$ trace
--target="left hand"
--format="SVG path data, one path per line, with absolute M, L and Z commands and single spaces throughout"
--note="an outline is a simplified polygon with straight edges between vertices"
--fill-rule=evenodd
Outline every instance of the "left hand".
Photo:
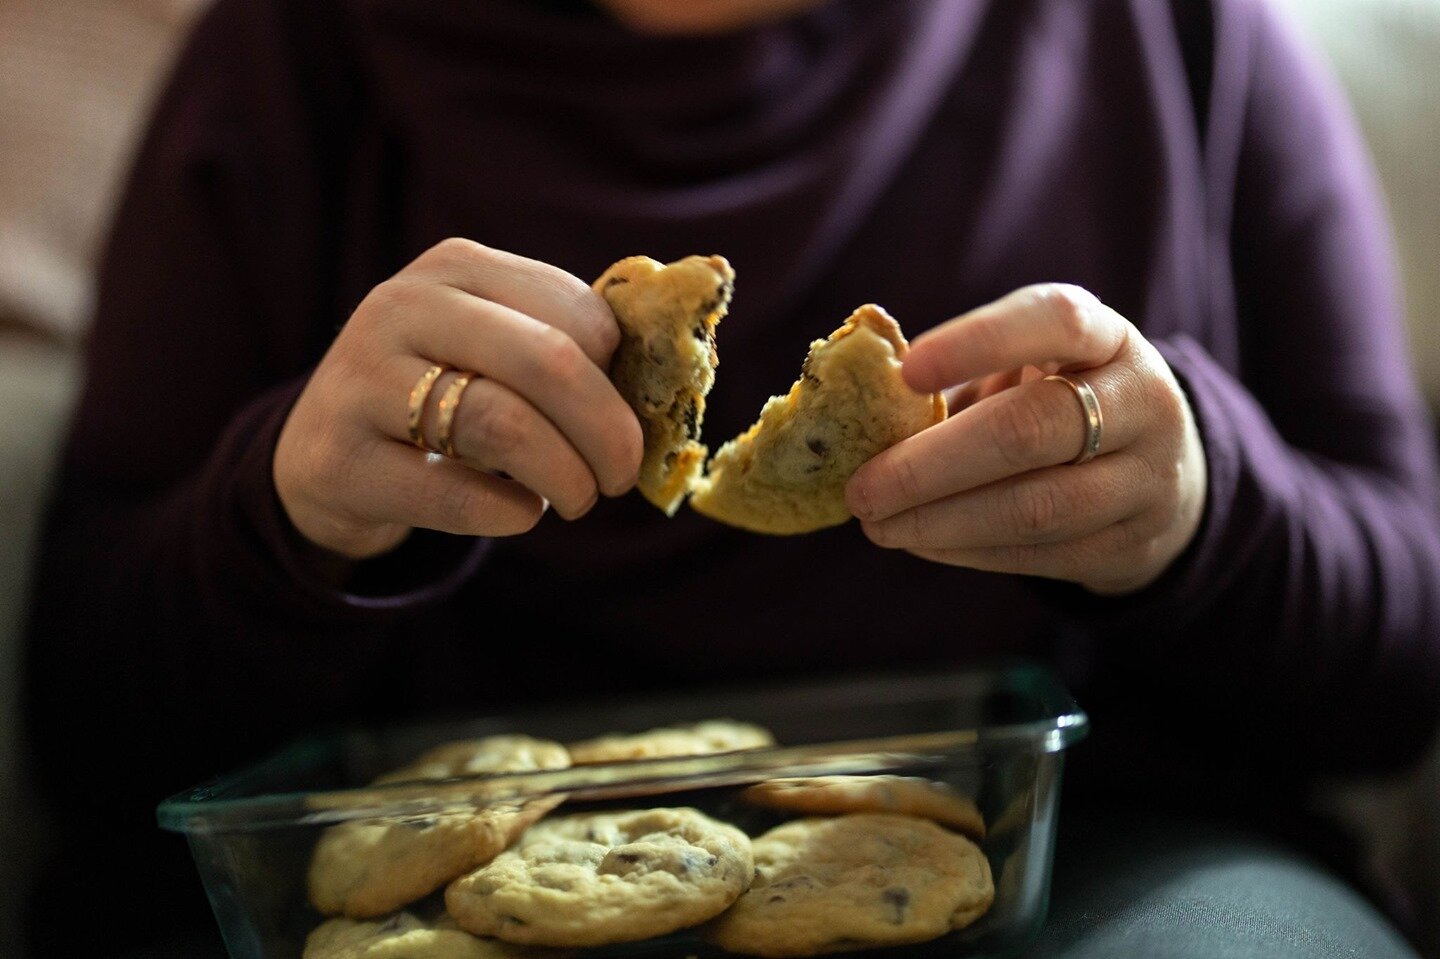
M 918 392 L 946 391 L 950 418 L 885 450 L 858 469 L 847 486 L 847 502 L 872 542 L 946 564 L 1073 581 L 1098 594 L 1116 595 L 1136 591 L 1157 579 L 1187 547 L 1198 530 L 1206 496 L 1207 468 L 1203 447 L 1186 397 L 1165 360 L 1130 322 L 1081 288 L 1054 284 L 1025 288 L 917 336 L 903 364 L 903 379 Z M 1043 377 L 1056 371 L 1086 381 L 1095 391 L 1103 417 L 1099 454 L 1087 463 L 1072 465 L 1086 437 L 1086 418 L 1073 389 Z

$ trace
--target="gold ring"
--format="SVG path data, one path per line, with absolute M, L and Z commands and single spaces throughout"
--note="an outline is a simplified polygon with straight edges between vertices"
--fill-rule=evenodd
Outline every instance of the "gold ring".
M 1087 462 L 1097 454 L 1100 448 L 1103 428 L 1103 419 L 1097 396 L 1092 387 L 1082 379 L 1059 374 L 1048 375 L 1043 379 L 1063 382 L 1074 392 L 1082 407 L 1082 413 L 1085 419 L 1085 435 L 1081 451 L 1077 457 L 1070 461 L 1070 465 L 1078 465 Z
M 433 365 L 425 371 L 410 391 L 407 418 L 410 439 L 419 449 L 429 452 L 434 452 L 425 442 L 422 426 L 423 416 L 426 404 L 436 382 L 447 367 L 440 365 Z
M 455 415 L 463 393 L 475 374 L 462 373 L 450 384 L 439 403 L 437 420 L 438 426 L 440 452 L 450 458 L 457 458 L 451 433 Z

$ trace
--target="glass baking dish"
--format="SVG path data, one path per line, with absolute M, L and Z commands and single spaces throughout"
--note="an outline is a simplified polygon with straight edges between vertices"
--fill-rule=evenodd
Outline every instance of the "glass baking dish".
M 1016 953 L 1038 932 L 1046 916 L 1064 749 L 1084 737 L 1088 719 L 1054 675 L 1033 663 L 1011 663 L 953 673 L 889 673 L 837 680 L 692 690 L 671 696 L 548 705 L 501 715 L 446 719 L 384 728 L 339 730 L 301 740 L 256 764 L 164 800 L 157 810 L 159 826 L 185 835 L 232 959 L 299 959 L 309 934 L 326 919 L 309 902 L 306 873 L 321 835 L 343 823 L 431 822 L 435 816 L 511 803 L 516 809 L 543 797 L 560 804 L 549 816 L 600 810 L 687 807 L 755 836 L 798 815 L 755 806 L 746 788 L 779 778 L 897 776 L 930 781 L 948 793 L 969 797 L 984 823 L 975 837 L 993 880 L 993 903 L 971 924 L 923 942 L 873 949 L 888 956 L 996 957 Z M 633 733 L 717 718 L 757 724 L 772 732 L 777 745 L 705 755 L 655 758 L 538 771 L 375 784 L 376 779 L 440 744 L 513 732 L 567 743 L 612 733 Z M 568 956 L 702 957 L 731 955 L 706 937 L 704 924 L 644 940 L 566 950 Z M 441 890 L 405 909 L 423 917 L 443 911 L 445 899 Z M 817 951 L 851 953 L 874 946 L 846 940 Z

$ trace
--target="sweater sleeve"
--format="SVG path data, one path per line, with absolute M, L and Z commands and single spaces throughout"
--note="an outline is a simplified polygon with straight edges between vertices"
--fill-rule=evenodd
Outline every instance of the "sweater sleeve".
M 312 365 L 341 321 L 325 298 L 326 167 L 311 141 L 323 134 L 338 134 L 344 104 L 305 77 L 289 54 L 295 46 L 286 18 L 305 6 L 221 1 L 198 26 L 176 66 L 138 155 L 105 252 L 84 384 L 49 512 L 36 572 L 27 669 L 28 715 L 37 762 L 57 797 L 80 794 L 70 777 L 98 777 L 143 791 L 146 803 L 237 762 L 288 734 L 339 716 L 397 620 L 440 599 L 474 571 L 483 542 L 421 532 L 363 576 L 364 592 L 335 590 L 314 574 L 274 492 L 270 466 L 278 433 Z M 128 747 L 92 751 L 82 745 L 98 732 Z M 202 757 L 214 768 L 180 768 L 176 757 Z
M 1434 426 L 1411 369 L 1383 200 L 1363 142 L 1338 86 L 1299 37 L 1261 3 L 1245 3 L 1251 29 L 1244 68 L 1248 73 L 1233 215 L 1232 250 L 1239 314 L 1240 370 L 1227 369 L 1189 336 L 1156 342 L 1192 401 L 1209 465 L 1208 504 L 1199 536 L 1161 581 L 1136 596 L 1117 601 L 1087 598 L 1063 587 L 1052 593 L 1081 620 L 1129 688 L 1142 688 L 1196 743 L 1213 742 L 1272 768 L 1337 772 L 1391 768 L 1411 760 L 1434 734 L 1440 701 L 1440 521 Z

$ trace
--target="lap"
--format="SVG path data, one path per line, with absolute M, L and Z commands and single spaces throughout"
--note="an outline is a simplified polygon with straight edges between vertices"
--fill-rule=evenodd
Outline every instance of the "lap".
M 1177 816 L 1078 813 L 1069 815 L 1062 805 L 1051 908 L 1045 929 L 1021 959 L 1304 959 L 1351 956 L 1367 959 L 1417 959 L 1417 954 L 1369 901 L 1308 857 L 1244 827 Z

